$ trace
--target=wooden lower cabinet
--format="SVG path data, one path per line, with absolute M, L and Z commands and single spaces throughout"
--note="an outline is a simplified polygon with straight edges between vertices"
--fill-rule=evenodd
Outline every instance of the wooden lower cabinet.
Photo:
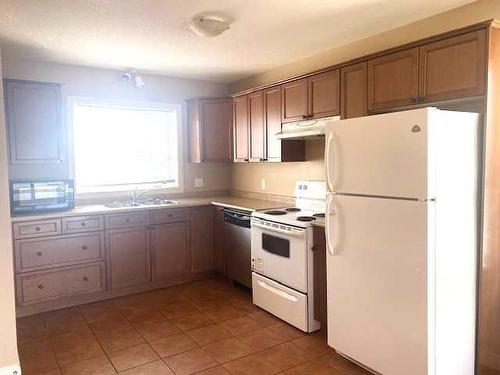
M 151 281 L 151 263 L 150 240 L 149 229 L 146 225 L 142 227 L 111 230 L 106 231 L 107 278 L 109 288 L 114 289 L 144 283 Z
M 176 222 L 178 223 L 158 224 L 151 226 L 151 239 L 153 266 L 153 280 L 160 280 L 184 275 L 189 272 L 188 259 L 188 226 L 186 222 Z
M 314 266 L 313 269 L 314 277 L 313 275 L 314 287 L 314 318 L 320 322 L 322 334 L 326 337 L 327 333 L 327 285 L 326 262 L 327 253 L 325 235 L 325 229 L 320 227 L 314 227 L 313 232 L 313 262 Z
M 222 207 L 214 206 L 212 211 L 213 225 L 213 234 L 214 264 L 214 270 L 221 275 L 226 276 L 226 256 L 225 233 L 224 208 Z
M 19 304 L 24 305 L 48 301 L 67 296 L 77 294 L 98 292 L 104 290 L 106 285 L 105 274 L 105 267 L 103 262 L 72 266 L 20 274 L 16 275 L 16 286 L 17 300 Z
M 212 241 L 212 206 L 203 206 L 201 207 L 194 207 L 189 209 L 190 225 L 190 234 L 191 272 L 194 273 L 209 271 L 214 271 L 214 255 Z

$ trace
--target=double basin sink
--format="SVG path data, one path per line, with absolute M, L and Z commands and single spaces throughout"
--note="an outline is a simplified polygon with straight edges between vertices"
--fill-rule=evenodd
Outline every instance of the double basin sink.
M 139 207 L 155 206 L 170 205 L 175 205 L 179 203 L 173 200 L 158 198 L 154 198 L 156 199 L 152 199 L 136 201 L 132 200 L 116 201 L 110 203 L 104 204 L 105 207 L 110 208 L 116 208 Z

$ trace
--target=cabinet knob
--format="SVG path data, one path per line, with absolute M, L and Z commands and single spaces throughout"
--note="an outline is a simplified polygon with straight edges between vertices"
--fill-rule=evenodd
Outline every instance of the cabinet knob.
M 130 221 L 130 218 L 126 218 L 125 221 L 127 223 L 131 222 Z
M 416 97 L 412 97 L 411 100 L 412 103 L 415 104 L 418 102 L 418 98 Z
M 244 161 L 247 162 L 250 160 L 247 158 L 245 158 Z
M 41 253 L 40 251 L 35 254 L 38 256 L 42 256 L 42 251 Z
M 85 227 L 86 225 L 85 221 L 84 223 L 83 221 L 81 224 L 82 227 Z
M 38 290 L 39 288 L 40 290 L 44 288 L 45 287 L 41 284 L 39 284 L 38 286 Z
M 82 249 L 85 250 L 89 249 L 88 248 L 88 246 L 86 245 L 82 245 Z
M 41 229 L 41 227 L 37 226 L 36 228 L 35 226 L 35 231 L 39 232 Z
M 89 281 L 88 276 L 84 276 L 83 279 L 84 281 L 88 281 L 88 279 Z
M 169 213 L 168 216 L 170 218 L 174 217 L 173 216 L 173 214 Z

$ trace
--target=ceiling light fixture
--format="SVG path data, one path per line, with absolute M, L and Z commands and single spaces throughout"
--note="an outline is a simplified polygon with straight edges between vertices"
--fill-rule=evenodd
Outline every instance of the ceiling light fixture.
M 191 30 L 196 34 L 203 37 L 215 37 L 221 34 L 225 31 L 229 29 L 229 24 L 225 20 L 220 17 L 212 15 L 208 15 L 206 16 L 201 16 L 195 17 L 190 25 Z

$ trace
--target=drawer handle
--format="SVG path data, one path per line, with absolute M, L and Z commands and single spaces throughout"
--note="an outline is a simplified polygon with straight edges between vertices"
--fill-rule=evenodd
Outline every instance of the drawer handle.
M 88 279 L 89 281 L 88 276 L 84 276 L 83 279 L 84 281 L 88 281 Z
M 278 295 L 278 296 L 289 300 L 293 302 L 297 302 L 298 298 L 287 293 L 264 282 L 259 280 L 258 283 L 262 288 L 267 290 L 274 294 Z
M 38 286 L 38 290 L 39 288 L 40 290 L 44 288 L 45 287 L 41 284 L 39 284 Z
M 41 232 L 41 227 L 37 226 L 36 228 L 35 226 L 35 231 L 39 232 L 40 230 Z
M 88 248 L 88 246 L 87 245 L 83 245 L 82 248 L 83 250 L 87 250 Z
M 82 227 L 85 227 L 86 225 L 85 221 L 84 223 L 83 221 L 81 224 Z
M 41 253 L 40 251 L 35 254 L 38 256 L 42 256 L 42 251 Z

